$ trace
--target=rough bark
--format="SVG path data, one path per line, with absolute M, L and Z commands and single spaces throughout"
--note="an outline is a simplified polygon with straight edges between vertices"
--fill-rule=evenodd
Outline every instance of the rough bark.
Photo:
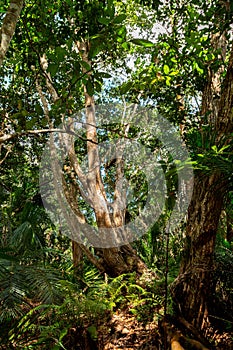
M 208 301 L 211 297 L 214 286 L 212 285 L 213 261 L 213 257 L 216 235 L 228 179 L 222 170 L 219 170 L 213 167 L 209 173 L 204 174 L 200 171 L 195 174 L 193 195 L 188 212 L 185 253 L 178 276 L 171 288 L 173 299 L 177 308 L 177 312 L 196 327 L 203 330 L 208 326 Z M 209 124 L 216 136 L 215 143 L 217 146 L 221 141 L 221 147 L 232 141 L 233 123 L 233 50 L 230 55 L 226 76 L 223 81 L 222 74 L 223 70 L 221 66 L 218 72 L 214 72 L 209 68 L 206 85 L 203 92 L 202 105 L 202 114 L 207 115 Z M 223 33 L 221 37 L 217 35 L 213 39 L 215 47 L 222 48 L 223 56 L 225 60 L 224 42 Z
M 188 213 L 188 220 L 186 232 L 186 240 L 185 253 L 178 277 L 172 287 L 172 294 L 177 308 L 177 312 L 184 316 L 188 321 L 198 328 L 204 328 L 208 321 L 208 301 L 213 292 L 212 278 L 213 268 L 213 255 L 214 251 L 216 234 L 219 220 L 223 202 L 223 191 L 221 178 L 221 174 L 215 173 L 210 176 L 196 176 L 194 183 L 194 190 Z
M 104 270 L 109 276 L 114 277 L 118 276 L 122 274 L 131 272 L 135 271 L 139 276 L 148 269 L 147 268 L 143 261 L 139 258 L 135 250 L 129 245 L 122 245 L 124 246 L 114 248 L 110 248 L 98 249 L 97 253 L 100 258 L 102 264 L 104 268 Z
M 21 11 L 22 10 L 24 1 L 22 0 L 12 0 L 10 3 L 9 7 L 3 21 L 2 26 L 0 30 L 0 68 L 2 64 L 10 44 L 10 42 L 14 34 L 17 22 L 19 18 Z
M 83 252 L 81 248 L 79 243 L 75 241 L 72 241 L 72 248 L 73 262 L 74 274 L 77 276 L 82 269 L 83 257 Z

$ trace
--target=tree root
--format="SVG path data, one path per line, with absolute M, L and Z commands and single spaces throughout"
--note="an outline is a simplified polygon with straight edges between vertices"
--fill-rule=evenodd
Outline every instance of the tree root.
M 181 317 L 177 317 L 177 318 L 167 315 L 159 324 L 161 332 L 164 337 L 166 345 L 165 346 L 166 350 L 168 349 L 175 350 L 212 350 L 213 348 L 206 338 L 203 337 L 196 328 L 191 325 L 191 324 Z M 195 337 L 195 339 L 192 338 Z

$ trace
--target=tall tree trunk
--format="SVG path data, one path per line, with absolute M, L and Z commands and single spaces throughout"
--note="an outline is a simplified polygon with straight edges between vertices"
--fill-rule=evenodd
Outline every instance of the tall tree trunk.
M 87 223 L 85 215 L 81 211 L 78 205 L 77 199 L 77 195 L 81 195 L 85 201 L 90 204 L 94 211 L 98 230 L 100 234 L 106 234 L 105 229 L 118 230 L 125 225 L 125 211 L 126 195 L 126 191 L 122 188 L 123 166 L 120 156 L 116 161 L 116 179 L 114 195 L 114 203 L 108 202 L 100 171 L 100 163 L 96 121 L 95 118 L 95 106 L 94 99 L 88 92 L 86 86 L 84 86 L 85 103 L 86 111 L 86 130 L 87 144 L 88 170 L 87 175 L 83 173 L 76 154 L 74 146 L 74 135 L 63 133 L 61 136 L 62 142 L 67 142 L 70 146 L 68 155 L 70 163 L 70 167 L 64 167 L 64 172 L 71 177 L 68 185 L 63 175 L 62 182 L 64 192 L 66 199 L 80 224 Z M 126 245 L 119 247 L 113 244 L 110 248 L 97 248 L 95 256 L 86 246 L 75 241 L 73 236 L 72 249 L 74 269 L 77 274 L 81 264 L 82 252 L 94 264 L 101 273 L 105 272 L 114 277 L 124 273 L 135 271 L 141 275 L 147 268 L 143 262 L 137 255 L 135 251 L 130 245 Z M 54 103 L 59 97 L 54 87 L 50 74 L 46 71 L 47 61 L 45 56 L 43 56 L 40 63 L 45 75 L 45 79 L 48 93 L 52 96 Z M 84 61 L 90 66 L 92 66 L 88 60 L 88 42 L 77 43 L 78 50 Z M 37 83 L 37 87 L 50 127 L 54 128 L 49 119 L 48 104 L 40 86 Z M 53 174 L 56 179 L 55 183 L 59 183 L 60 178 L 57 178 L 57 169 L 55 165 L 53 169 Z M 54 142 L 52 137 L 51 142 L 51 147 L 56 155 Z M 72 118 L 70 118 L 69 123 L 70 131 L 72 128 Z M 84 74 L 90 75 L 90 73 L 84 70 Z M 77 177 L 82 185 L 77 184 Z M 57 194 L 59 199 L 59 187 Z M 70 218 L 66 217 L 68 223 Z M 114 237 L 111 239 L 114 243 Z
M 172 287 L 172 293 L 176 306 L 176 311 L 182 315 L 188 321 L 198 328 L 203 329 L 208 323 L 208 301 L 213 292 L 214 287 L 212 283 L 213 263 L 213 256 L 217 229 L 222 207 L 224 191 L 222 187 L 221 174 L 215 173 L 209 176 L 197 174 L 194 181 L 194 190 L 188 213 L 188 220 L 186 232 L 186 244 L 183 259 L 178 277 Z
M 10 42 L 14 34 L 17 22 L 19 18 L 21 11 L 22 10 L 24 1 L 22 0 L 12 0 L 10 3 L 9 7 L 3 21 L 2 26 L 0 30 L 0 68 L 2 64 L 10 44 Z
M 81 270 L 82 270 L 83 258 L 83 252 L 79 243 L 75 241 L 72 240 L 72 251 L 73 261 L 74 275 L 78 275 Z
M 105 229 L 110 229 L 112 232 L 119 229 L 125 225 L 125 212 L 126 200 L 126 191 L 123 187 L 122 183 L 122 179 L 124 175 L 123 165 L 123 161 L 120 156 L 116 161 L 116 177 L 114 195 L 114 203 L 109 203 L 101 175 L 100 168 L 99 146 L 98 145 L 97 128 L 95 116 L 95 104 L 93 96 L 90 95 L 86 86 L 84 86 L 85 103 L 86 111 L 86 135 L 87 141 L 88 169 L 88 174 L 86 178 L 86 188 L 88 195 L 88 200 L 94 210 L 97 224 L 99 231 L 105 233 Z M 99 258 L 98 264 L 101 264 L 101 269 L 110 275 L 114 277 L 124 273 L 135 271 L 140 275 L 146 270 L 146 266 L 143 262 L 137 255 L 134 249 L 129 244 L 118 247 L 115 246 L 107 248 L 100 248 L 96 249 L 96 254 Z M 77 47 L 83 61 L 85 61 L 90 68 L 91 64 L 88 57 L 89 47 L 88 42 L 77 42 Z M 82 72 L 91 78 L 91 72 L 84 68 Z M 71 161 L 74 167 L 75 157 Z M 80 169 L 77 174 L 80 178 Z
M 195 174 L 194 189 L 192 199 L 189 207 L 187 223 L 185 252 L 178 277 L 174 282 L 171 288 L 173 299 L 177 307 L 177 312 L 181 313 L 183 317 L 198 328 L 203 330 L 208 324 L 208 300 L 210 299 L 213 288 L 211 276 L 213 271 L 213 256 L 217 229 L 223 204 L 223 199 L 229 176 L 225 176 L 224 172 L 213 167 L 210 173 L 204 174 L 200 172 Z M 223 81 L 221 76 L 222 70 L 222 66 L 218 72 L 214 72 L 209 68 L 206 86 L 203 93 L 202 108 L 202 113 L 208 115 L 209 120 L 209 124 L 216 136 L 215 144 L 223 146 L 232 142 L 233 122 L 233 50 L 230 57 L 225 78 Z M 218 47 L 222 47 L 224 53 L 224 33 L 219 37 L 215 36 L 215 44 L 218 39 Z

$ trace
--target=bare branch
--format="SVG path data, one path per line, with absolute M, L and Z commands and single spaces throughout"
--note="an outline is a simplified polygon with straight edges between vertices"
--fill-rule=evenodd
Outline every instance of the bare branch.
M 102 180 L 100 170 L 100 159 L 99 154 L 97 133 L 95 113 L 95 104 L 93 96 L 89 94 L 86 86 L 84 85 L 85 104 L 86 110 L 86 131 L 87 139 L 94 141 L 92 142 L 87 142 L 88 166 L 89 169 L 88 178 L 89 183 L 91 184 L 90 195 L 96 197 L 96 193 L 98 193 L 99 201 L 92 200 L 96 203 L 95 212 L 98 207 L 100 202 L 107 208 L 107 198 L 106 194 Z M 79 52 L 82 59 L 85 62 L 90 66 L 92 65 L 88 58 L 89 46 L 89 42 L 76 42 L 78 52 Z M 84 67 L 82 72 L 90 75 Z
M 40 65 L 43 71 L 44 76 L 46 80 L 46 84 L 49 92 L 52 97 L 54 103 L 55 102 L 59 99 L 59 96 L 53 84 L 50 73 L 48 72 L 47 71 L 48 64 L 47 59 L 45 54 L 42 55 L 44 56 L 40 56 Z
M 4 135 L 0 137 L 0 144 L 13 139 L 23 136 L 28 136 L 37 134 L 37 135 L 45 133 L 58 133 L 71 134 L 79 138 L 83 141 L 88 142 L 86 141 L 94 143 L 94 141 L 85 138 L 78 134 L 66 129 L 50 128 L 52 129 L 46 129 L 32 130 L 28 130 L 11 134 L 4 134 Z
M 0 165 L 5 161 L 7 157 L 10 153 L 12 151 L 13 145 L 10 146 L 10 148 L 9 146 L 5 155 L 0 161 Z

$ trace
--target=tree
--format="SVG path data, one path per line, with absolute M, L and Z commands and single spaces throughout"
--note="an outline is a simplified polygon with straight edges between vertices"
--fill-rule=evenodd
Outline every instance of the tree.
M 142 71 L 146 77 L 149 86 L 144 92 L 144 97 L 149 96 L 156 99 L 158 103 L 158 108 L 179 126 L 189 148 L 196 167 L 193 193 L 188 212 L 186 231 L 186 242 L 183 260 L 181 264 L 180 272 L 171 289 L 174 301 L 177 307 L 176 311 L 199 329 L 204 329 L 210 320 L 210 296 L 214 290 L 212 275 L 214 269 L 213 260 L 217 230 L 225 196 L 229 190 L 232 179 L 232 168 L 227 164 L 231 158 L 233 124 L 232 119 L 232 100 L 233 96 L 232 73 L 233 54 L 231 37 L 232 15 L 232 6 L 230 2 L 208 1 L 204 3 L 197 1 L 187 4 L 183 2 L 176 4 L 170 1 L 162 2 L 151 2 L 159 19 L 166 26 L 167 32 L 160 36 L 153 52 L 151 64 Z M 135 81 L 135 89 L 140 88 L 141 81 Z M 171 23 L 165 22 L 168 17 Z
M 120 43 L 124 40 L 126 30 L 122 23 L 126 16 L 122 14 L 115 14 L 115 7 L 112 1 L 101 2 L 93 1 L 90 7 L 88 1 L 78 5 L 72 1 L 68 1 L 63 5 L 56 3 L 52 6 L 45 1 L 42 13 L 41 7 L 28 3 L 22 13 L 19 24 L 19 31 L 15 33 L 14 45 L 21 45 L 20 51 L 23 57 L 19 57 L 14 49 L 8 65 L 12 67 L 11 61 L 18 60 L 15 70 L 19 75 L 12 80 L 9 75 L 9 83 L 8 92 L 12 87 L 24 90 L 30 87 L 30 92 L 19 94 L 19 100 L 14 114 L 8 112 L 10 105 L 5 101 L 5 113 L 4 117 L 10 125 L 10 133 L 4 125 L 1 139 L 2 143 L 10 142 L 25 135 L 37 135 L 56 131 L 60 123 L 66 119 L 65 115 L 69 114 L 68 120 L 72 120 L 72 114 L 86 105 L 86 121 L 87 129 L 86 134 L 89 169 L 98 162 L 98 143 L 94 111 L 95 107 L 93 95 L 95 91 L 100 89 L 104 77 L 109 76 L 104 72 L 100 72 L 98 66 L 101 55 L 107 59 L 114 46 L 116 53 L 111 53 L 112 63 L 117 57 L 117 51 L 124 53 Z M 90 170 L 90 178 L 82 181 L 84 177 L 81 173 L 78 159 L 73 142 L 72 149 L 69 154 L 69 166 L 63 169 L 63 185 L 68 201 L 75 209 L 77 214 L 81 221 L 86 220 L 75 198 L 77 192 L 86 199 L 82 190 L 78 185 L 78 181 L 88 184 L 87 190 L 90 202 L 94 209 L 97 227 L 121 227 L 125 221 L 125 212 L 116 207 L 111 215 L 99 164 L 94 170 Z M 83 245 L 79 245 L 73 240 L 74 265 L 79 266 L 83 251 L 98 268 L 114 276 L 127 272 L 135 270 L 140 274 L 146 268 L 144 264 L 130 245 L 119 247 L 99 249 L 95 251 L 95 255 Z M 78 179 L 73 179 L 73 186 L 66 184 L 66 180 L 70 175 L 70 169 Z M 116 202 L 120 202 L 119 180 L 116 180 L 115 198 Z M 116 172 L 121 176 L 122 167 L 119 162 Z M 4 161 L 9 153 L 7 149 L 2 157 Z
M 216 235 L 224 197 L 229 185 L 228 180 L 223 172 L 218 169 L 213 169 L 211 174 L 205 175 L 197 173 L 195 180 L 194 192 L 189 208 L 187 228 L 186 232 L 187 236 L 187 245 L 186 250 L 188 255 L 183 262 L 180 273 L 175 284 L 175 299 L 178 303 L 181 309 L 182 314 L 185 314 L 187 319 L 200 328 L 204 328 L 208 323 L 208 302 L 209 296 L 214 290 L 211 284 L 211 277 L 213 270 L 213 257 Z M 216 143 L 225 146 L 231 142 L 231 134 L 233 130 L 232 117 L 232 98 L 233 94 L 232 77 L 233 72 L 232 67 L 232 52 L 220 94 L 219 101 L 214 121 L 210 124 L 216 134 Z M 216 74 L 213 75 L 208 80 L 207 84 L 212 86 L 211 92 L 204 92 L 203 96 L 202 105 L 206 104 L 213 117 L 214 111 L 213 106 L 208 103 L 211 97 L 215 92 L 213 86 Z M 222 142 L 223 138 L 226 141 Z

